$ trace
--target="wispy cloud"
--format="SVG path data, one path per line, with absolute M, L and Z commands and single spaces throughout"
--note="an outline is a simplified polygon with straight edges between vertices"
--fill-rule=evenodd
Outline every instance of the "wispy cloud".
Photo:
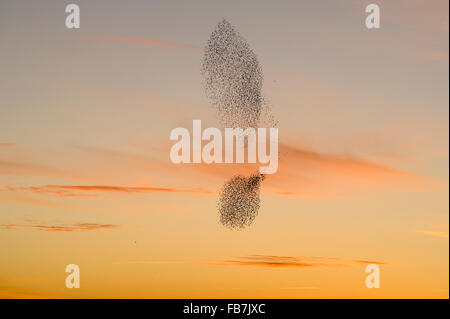
M 417 233 L 431 236 L 435 237 L 444 238 L 449 238 L 449 236 L 448 232 L 437 231 L 423 230 L 416 230 L 413 232 Z
M 426 191 L 432 191 L 437 189 L 437 183 L 429 178 L 412 173 L 396 169 L 352 156 L 337 155 L 320 153 L 307 148 L 280 143 L 279 147 L 280 151 L 279 160 L 279 169 L 276 174 L 268 176 L 264 184 L 264 191 L 281 196 L 296 196 L 308 198 L 345 199 L 356 196 L 365 189 L 374 189 L 372 188 Z M 173 187 L 105 185 L 59 185 L 15 186 L 7 187 L 3 189 L 7 191 L 26 192 L 61 197 L 76 197 L 97 196 L 102 193 L 117 193 L 128 194 L 151 193 L 172 193 L 213 194 L 218 192 L 217 185 L 236 174 L 249 175 L 258 170 L 258 164 L 195 164 L 177 165 L 161 159 L 167 156 L 148 157 L 141 155 L 100 148 L 76 147 L 101 157 L 110 164 L 119 165 L 124 169 L 138 171 L 158 171 L 157 179 L 163 174 L 173 183 Z M 0 161 L 0 173 L 21 175 L 70 176 L 62 171 L 38 165 Z M 184 180 L 197 179 L 200 174 L 205 175 L 205 186 L 199 188 L 179 187 Z M 160 151 L 168 152 L 170 145 L 166 142 Z
M 345 199 L 355 196 L 362 191 L 372 188 L 427 191 L 433 191 L 436 182 L 429 178 L 349 155 L 338 155 L 321 153 L 304 147 L 281 143 L 279 143 L 279 168 L 276 174 L 269 175 L 264 183 L 264 191 L 281 196 L 295 196 L 308 198 Z M 107 149 L 78 146 L 78 149 L 84 150 L 110 161 L 116 165 L 132 165 L 135 170 L 147 170 L 151 167 L 171 178 L 176 184 L 180 175 L 187 179 L 196 178 L 201 174 L 208 177 L 204 179 L 206 183 L 211 183 L 211 188 L 236 174 L 249 175 L 258 170 L 259 164 L 244 163 L 240 164 L 195 164 L 177 165 L 163 159 L 170 149 L 171 144 L 166 141 L 158 148 L 161 156 L 150 157 Z
M 38 299 L 49 298 L 49 296 L 39 295 L 36 291 L 32 289 L 14 286 L 2 285 L 0 285 L 0 298 L 9 299 Z
M 407 172 L 390 168 L 386 166 L 375 163 L 347 155 L 339 156 L 338 155 L 324 154 L 307 149 L 282 143 L 280 146 L 280 161 L 290 163 L 295 162 L 298 164 L 306 164 L 312 168 L 315 167 L 322 170 L 330 171 L 347 175 L 367 177 L 374 176 L 410 177 L 415 175 Z
M 279 143 L 279 169 L 273 177 L 277 176 L 285 170 L 289 174 L 295 169 L 297 172 L 300 165 L 303 171 L 315 171 L 317 170 L 369 179 L 378 177 L 381 178 L 389 177 L 396 178 L 418 178 L 422 177 L 413 173 L 392 168 L 387 166 L 350 155 L 340 155 L 321 153 L 305 147 L 283 143 Z M 246 164 L 229 164 L 225 165 L 217 164 L 191 164 L 195 167 L 209 174 L 227 175 L 237 169 L 246 170 L 253 170 L 259 167 L 260 163 L 254 164 L 244 163 Z M 166 143 L 161 150 L 168 153 L 172 145 Z M 172 166 L 175 164 L 167 163 Z
M 174 42 L 158 40 L 156 39 L 140 37 L 115 37 L 111 36 L 89 35 L 81 35 L 80 37 L 91 40 L 102 41 L 107 41 L 123 43 L 140 44 L 140 45 L 153 46 L 163 47 L 173 49 L 197 50 L 199 50 L 199 48 L 192 45 Z
M 158 265 L 177 264 L 181 264 L 185 262 L 181 261 L 174 261 L 156 260 L 144 260 L 140 261 L 120 261 L 114 262 L 111 264 L 120 265 L 125 265 L 144 264 Z
M 91 231 L 94 230 L 106 229 L 110 229 L 120 227 L 117 225 L 107 224 L 85 223 L 77 223 L 75 224 L 48 225 L 44 225 L 38 224 L 30 225 L 8 224 L 0 225 L 0 229 L 5 230 L 10 230 L 18 228 L 32 228 L 36 230 L 42 231 L 63 232 Z
M 369 260 L 354 260 L 352 261 L 356 263 L 367 264 L 372 264 L 383 265 L 387 263 L 377 261 Z
M 21 225 L 13 224 L 2 224 L 1 226 L 0 224 L 0 229 L 5 230 L 10 230 L 15 228 Z
M 386 264 L 384 263 L 375 261 L 355 260 L 346 260 L 334 257 L 323 257 L 301 256 L 292 257 L 290 256 L 257 255 L 249 255 L 230 260 L 226 260 L 213 262 L 209 262 L 210 265 L 227 266 L 255 266 L 273 268 L 301 268 L 324 267 L 333 267 L 337 268 L 346 267 L 352 267 L 355 263 L 378 264 Z
M 429 178 L 349 155 L 324 154 L 307 148 L 279 143 L 279 167 L 276 174 L 268 175 L 263 188 L 277 195 L 335 199 L 346 198 L 356 195 L 354 191 L 358 192 L 372 188 L 427 191 L 432 191 L 437 188 L 436 182 Z M 193 171 L 222 178 L 228 178 L 235 174 L 250 174 L 257 171 L 259 164 L 229 164 L 225 165 L 217 164 L 195 164 L 191 166 Z
M 45 166 L 37 164 L 19 162 L 1 161 L 0 159 L 0 175 L 26 176 L 44 176 L 65 177 L 69 177 L 69 174 L 58 169 Z
M 92 194 L 109 192 L 110 193 L 123 193 L 127 194 L 152 193 L 183 193 L 206 194 L 212 194 L 216 192 L 202 189 L 180 189 L 172 188 L 150 187 L 134 187 L 122 186 L 100 185 L 44 185 L 42 186 L 18 187 L 7 187 L 6 190 L 11 191 L 30 191 L 35 193 L 53 195 L 64 197 L 74 197 L 92 195 Z
M 38 292 L 38 288 L 43 285 L 48 284 L 48 278 L 40 277 L 0 277 L 0 298 L 11 299 L 25 298 L 26 299 L 33 298 L 31 299 L 48 298 L 55 298 L 48 295 L 44 295 Z M 35 290 L 33 287 L 37 288 Z

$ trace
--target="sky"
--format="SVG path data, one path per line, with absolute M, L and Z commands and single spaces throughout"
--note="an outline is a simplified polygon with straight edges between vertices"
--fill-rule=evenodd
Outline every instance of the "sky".
M 80 6 L 80 29 L 66 29 L 65 1 L 18 1 L 6 0 L 0 2 L 0 267 L 0 298 L 449 298 L 449 180 L 448 1 L 402 0 L 270 1 L 258 0 L 232 1 L 73 1 Z M 171 129 L 178 127 L 192 128 L 192 120 L 201 118 L 203 126 L 219 126 L 214 110 L 205 94 L 200 69 L 205 43 L 220 20 L 227 19 L 247 41 L 257 55 L 264 75 L 263 94 L 279 124 L 279 170 L 262 182 L 260 212 L 251 227 L 240 231 L 226 229 L 218 222 L 217 201 L 223 182 L 236 174 L 250 171 L 247 164 L 173 164 L 169 158 Z M 381 6 L 381 29 L 365 28 L 365 6 L 371 2 Z M 365 284 L 367 264 L 380 266 L 380 289 L 367 289 Z M 80 266 L 80 289 L 68 289 L 65 285 L 67 264 Z

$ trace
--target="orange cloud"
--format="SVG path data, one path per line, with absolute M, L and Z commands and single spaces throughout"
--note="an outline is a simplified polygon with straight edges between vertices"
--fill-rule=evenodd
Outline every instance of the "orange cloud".
M 279 168 L 276 174 L 266 176 L 262 191 L 283 196 L 298 196 L 307 198 L 346 199 L 355 196 L 360 192 L 371 188 L 428 191 L 436 190 L 436 182 L 429 178 L 351 156 L 324 154 L 302 147 L 280 143 L 279 148 Z M 81 150 L 87 151 L 95 156 L 99 156 L 110 164 L 122 166 L 128 170 L 157 172 L 155 179 L 165 176 L 164 183 L 171 182 L 174 187 L 139 187 L 96 185 L 50 185 L 23 187 L 8 187 L 8 191 L 28 191 L 38 194 L 44 194 L 62 197 L 96 196 L 100 193 L 122 193 L 126 194 L 139 193 L 177 193 L 210 194 L 217 193 L 224 181 L 237 174 L 248 175 L 258 172 L 259 164 L 173 164 L 166 158 L 171 145 L 165 141 L 163 148 L 158 149 L 161 153 L 151 157 L 107 149 L 77 146 Z M 59 170 L 30 164 L 0 162 L 0 173 L 26 175 L 42 174 L 49 176 L 67 176 Z M 190 188 L 185 184 L 189 179 L 201 183 L 198 188 Z M 208 175 L 208 178 L 198 178 L 200 174 Z M 205 186 L 212 190 L 203 189 Z
M 379 164 L 364 160 L 351 156 L 342 156 L 319 153 L 308 149 L 293 146 L 281 143 L 280 148 L 280 163 L 291 166 L 295 165 L 300 168 L 305 167 L 311 170 L 318 170 L 361 178 L 364 179 L 370 179 L 397 178 L 419 177 L 417 175 L 399 170 L 393 169 Z
M 14 229 L 20 227 L 30 227 L 42 231 L 55 231 L 53 232 L 61 231 L 66 232 L 85 231 L 116 228 L 120 226 L 116 225 L 107 224 L 85 223 L 76 223 L 78 224 L 54 225 L 15 225 L 17 224 L 0 225 L 0 229 L 7 230 Z
M 350 196 L 348 190 L 354 189 L 358 191 L 372 187 L 401 189 L 408 190 L 429 190 L 435 187 L 434 181 L 426 177 L 382 165 L 351 156 L 342 156 L 319 153 L 305 148 L 292 146 L 283 143 L 279 144 L 279 168 L 275 174 L 266 176 L 263 189 L 278 195 L 307 197 L 308 198 L 326 198 L 333 199 L 346 198 Z M 186 164 L 188 167 L 179 167 L 178 174 L 189 173 L 189 169 L 197 173 L 212 175 L 223 180 L 237 174 L 250 175 L 258 170 L 259 164 Z M 175 164 L 168 163 L 174 167 Z
M 356 263 L 368 264 L 372 264 L 383 265 L 387 263 L 375 261 L 363 260 L 354 260 L 352 261 Z
M 0 298 L 5 299 L 40 299 L 51 298 L 48 296 L 41 295 L 37 293 L 36 292 L 36 291 L 32 289 L 14 286 L 4 285 L 0 285 Z
M 290 169 L 294 166 L 299 170 L 304 169 L 317 169 L 335 172 L 348 175 L 363 177 L 382 175 L 397 177 L 413 177 L 418 175 L 394 169 L 375 163 L 351 156 L 341 156 L 321 153 L 301 147 L 289 145 L 284 143 L 279 143 L 279 166 L 283 165 Z M 251 164 L 247 163 L 239 164 L 220 164 L 189 164 L 207 173 L 215 173 L 221 175 L 229 175 L 237 170 L 246 171 L 252 171 L 258 169 L 261 164 Z M 168 144 L 161 149 L 168 153 L 172 145 Z M 279 171 L 271 176 L 278 176 Z M 168 162 L 169 165 L 176 165 Z
M 16 227 L 20 225 L 12 224 L 3 224 L 5 225 L 0 225 L 0 229 L 6 230 L 10 230 L 15 228 Z
M 178 189 L 172 188 L 150 187 L 131 187 L 119 186 L 97 185 L 44 185 L 42 186 L 20 187 L 8 187 L 7 191 L 30 191 L 36 193 L 60 196 L 61 197 L 69 197 L 88 196 L 92 193 L 112 192 L 117 193 L 125 193 L 129 194 L 136 193 L 183 193 L 206 194 L 212 194 L 216 192 L 202 189 Z
M 386 264 L 382 262 L 359 260 L 354 260 L 348 261 L 333 257 L 308 257 L 302 256 L 298 257 L 284 256 L 256 255 L 251 255 L 247 256 L 243 256 L 236 260 L 227 260 L 216 262 L 210 262 L 209 265 L 236 266 L 256 266 L 274 268 L 294 268 L 317 267 L 350 267 L 355 263 L 378 264 Z
M 70 177 L 68 176 L 70 175 L 58 169 L 48 167 L 34 164 L 27 163 L 13 162 L 0 161 L 0 175 L 26 176 L 37 176 L 35 175 L 44 176 Z
M 279 169 L 274 175 L 267 175 L 263 187 L 263 191 L 282 196 L 298 196 L 307 198 L 344 199 L 355 196 L 360 192 L 371 188 L 428 191 L 433 190 L 436 182 L 423 176 L 400 170 L 352 156 L 336 155 L 320 153 L 303 147 L 279 143 Z M 173 164 L 167 159 L 171 144 L 164 140 L 163 145 L 157 149 L 161 152 L 152 157 L 99 148 L 77 146 L 78 149 L 83 150 L 119 165 L 132 166 L 133 170 L 158 171 L 158 176 L 165 175 L 165 182 L 180 183 L 180 175 L 185 180 L 203 181 L 218 191 L 224 181 L 237 174 L 249 175 L 258 171 L 260 165 L 247 163 L 239 164 L 207 164 L 203 163 L 195 164 Z M 208 178 L 198 179 L 199 174 L 206 175 Z
M 150 261 L 145 260 L 141 261 L 120 261 L 114 262 L 111 264 L 119 265 L 123 265 L 142 264 L 151 264 L 156 265 L 175 264 L 181 264 L 185 262 L 181 261 L 170 261 L 160 260 Z
M 443 238 L 449 238 L 448 232 L 436 231 L 419 230 L 415 230 L 416 233 L 423 234 L 436 237 Z
M 43 284 L 48 283 L 48 278 L 38 277 L 4 277 L 0 276 L 0 298 L 7 299 L 12 299 L 25 298 L 23 299 L 55 298 L 54 296 L 44 295 L 29 286 L 33 286 L 37 287 Z

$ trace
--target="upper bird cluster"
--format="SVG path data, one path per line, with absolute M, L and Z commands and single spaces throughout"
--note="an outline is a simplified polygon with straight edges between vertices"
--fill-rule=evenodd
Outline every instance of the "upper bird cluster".
M 204 77 L 206 93 L 211 100 L 213 105 L 217 108 L 219 117 L 222 123 L 226 127 L 239 127 L 243 128 L 252 127 L 257 127 L 259 122 L 263 102 L 262 91 L 263 76 L 261 70 L 257 57 L 243 37 L 238 33 L 228 21 L 222 20 L 212 33 L 204 49 L 204 57 L 202 67 L 202 73 Z

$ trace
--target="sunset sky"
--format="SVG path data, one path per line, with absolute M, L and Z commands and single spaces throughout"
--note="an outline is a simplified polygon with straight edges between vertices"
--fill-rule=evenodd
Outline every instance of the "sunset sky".
M 181 1 L 23 1 L 0 1 L 0 247 L 0 298 L 449 298 L 449 72 L 449 3 L 445 0 L 405 0 L 267 1 L 263 0 Z M 215 111 L 205 94 L 200 69 L 205 43 L 219 21 L 225 18 L 242 34 L 258 57 L 264 75 L 263 92 L 279 125 L 279 170 L 262 182 L 260 211 L 252 226 L 240 232 L 226 229 L 218 222 L 217 201 L 222 184 L 235 174 L 253 172 L 246 164 L 173 164 L 169 157 L 171 129 L 178 127 L 192 128 L 193 119 L 201 119 L 204 126 L 218 127 Z M 365 28 L 365 6 L 376 2 L 381 8 L 381 29 Z M 78 4 L 81 11 L 81 29 L 67 29 L 65 7 L 69 2 Z M 366 265 L 375 263 L 380 267 L 380 289 L 365 288 Z M 80 265 L 80 289 L 67 289 L 65 284 L 67 264 Z

